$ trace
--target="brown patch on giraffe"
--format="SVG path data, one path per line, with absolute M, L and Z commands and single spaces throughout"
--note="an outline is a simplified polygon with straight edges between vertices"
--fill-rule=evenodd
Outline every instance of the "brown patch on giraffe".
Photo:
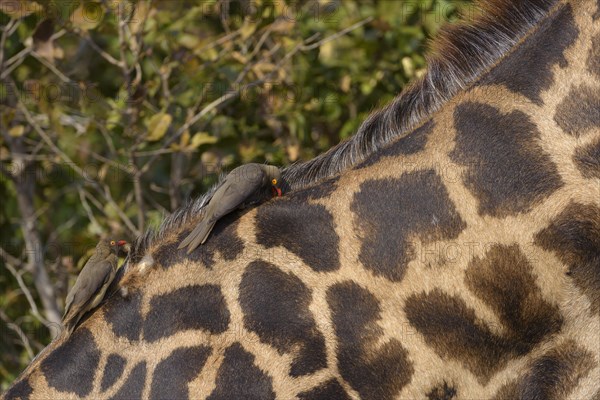
M 430 392 L 426 395 L 429 400 L 450 400 L 455 398 L 457 393 L 456 389 L 452 386 L 450 386 L 444 381 L 443 383 L 436 386 L 432 388 Z
M 184 236 L 180 235 L 177 241 L 169 243 L 161 243 L 161 245 L 154 248 L 151 254 L 154 261 L 154 265 L 159 266 L 164 269 L 168 269 L 173 266 L 182 261 L 185 252 L 178 249 L 178 245 Z M 191 230 L 187 231 L 183 231 L 189 233 Z
M 110 398 L 111 400 L 132 399 L 141 399 L 146 380 L 147 370 L 146 361 L 141 361 L 131 371 L 127 379 L 117 393 Z
M 193 380 L 200 372 L 205 364 L 207 359 L 211 352 L 210 348 L 206 346 L 198 346 L 194 347 L 186 347 L 178 348 L 172 352 L 156 366 L 152 378 L 150 397 L 151 400 L 165 399 L 186 399 L 191 397 L 188 388 L 189 382 Z
M 298 398 L 301 400 L 351 400 L 351 399 L 339 382 L 335 379 L 331 379 L 312 389 L 298 394 Z
M 116 336 L 125 338 L 131 341 L 139 340 L 142 328 L 142 322 L 141 307 L 142 295 L 140 290 L 129 291 L 127 297 L 123 297 L 119 295 L 112 296 L 102 309 L 104 318 Z
M 356 166 L 355 169 L 359 169 L 367 167 L 377 163 L 384 157 L 392 157 L 402 155 L 410 155 L 415 154 L 423 150 L 431 133 L 435 125 L 432 119 L 431 119 L 407 135 L 375 152 L 369 156 L 366 160 Z
M 244 243 L 238 235 L 237 230 L 241 215 L 245 214 L 250 209 L 231 213 L 223 217 L 216 223 L 207 240 L 203 245 L 197 247 L 188 257 L 190 261 L 201 261 L 207 268 L 212 269 L 215 263 L 214 256 L 218 252 L 225 261 L 234 261 L 244 250 Z M 192 228 L 179 235 L 178 244 L 191 232 Z M 184 249 L 178 251 L 184 251 Z
M 312 269 L 318 272 L 333 271 L 339 269 L 340 265 L 339 256 L 339 238 L 335 230 L 333 217 L 324 206 L 316 204 L 308 204 L 302 200 L 302 196 L 295 198 L 291 194 L 289 198 L 267 203 L 258 208 L 256 219 L 256 233 L 257 243 L 269 248 L 282 246 L 299 257 Z
M 526 400 L 518 396 L 518 386 L 516 380 L 506 384 L 499 389 L 495 396 L 493 400 L 500 400 L 513 399 Z
M 143 325 L 143 336 L 145 340 L 152 342 L 172 335 L 178 332 L 188 330 L 204 330 L 213 334 L 222 333 L 227 330 L 230 320 L 230 314 L 220 287 L 216 285 L 206 284 L 208 285 L 193 285 L 182 287 L 168 293 L 154 296 L 150 301 L 150 308 Z
M 156 264 L 160 265 L 163 269 L 168 269 L 184 260 L 201 263 L 209 269 L 212 269 L 215 264 L 215 256 L 217 252 L 227 261 L 231 261 L 237 258 L 244 251 L 244 245 L 242 240 L 237 234 L 237 228 L 240 216 L 249 210 L 242 211 L 236 211 L 224 216 L 216 223 L 207 240 L 203 245 L 199 246 L 191 253 L 187 255 L 187 248 L 179 249 L 178 247 L 182 240 L 189 235 L 195 226 L 194 223 L 179 233 L 176 240 L 170 243 L 164 243 L 159 246 L 155 246 L 151 254 Z
M 461 298 L 444 293 L 437 288 L 431 292 L 411 296 L 407 301 L 406 308 L 408 320 L 424 337 L 427 344 L 433 347 L 437 354 L 444 359 L 451 358 L 459 361 L 485 383 L 502 366 L 498 365 L 502 358 L 507 359 L 507 355 L 510 351 L 510 344 L 503 338 L 495 336 L 488 327 L 479 322 L 473 309 L 469 308 Z
M 589 179 L 598 178 L 600 179 L 600 139 L 599 139 L 589 145 L 577 148 L 573 157 L 574 163 L 584 177 Z
M 564 263 L 569 267 L 569 275 L 575 283 L 590 300 L 593 313 L 600 313 L 600 208 L 594 205 L 586 205 L 573 202 L 566 207 L 564 211 L 553 220 L 548 227 L 537 233 L 535 237 L 535 244 L 540 246 L 546 250 L 551 251 Z
M 541 93 L 550 88 L 554 81 L 553 67 L 558 64 L 562 68 L 569 66 L 564 54 L 565 50 L 574 44 L 579 35 L 579 30 L 575 23 L 571 5 L 567 4 L 550 18 L 546 19 L 530 37 L 518 46 L 481 80 L 481 84 L 502 84 L 512 91 L 523 95 L 538 105 L 542 105 Z
M 454 239 L 467 226 L 459 216 L 439 176 L 432 170 L 404 173 L 400 178 L 372 180 L 365 181 L 360 186 L 360 191 L 354 194 L 350 210 L 355 213 L 354 222 L 358 233 L 362 239 L 361 250 L 358 258 L 363 265 L 377 275 L 383 276 L 393 281 L 402 280 L 409 262 L 417 256 L 410 241 L 416 237 L 426 243 L 444 239 Z
M 240 343 L 235 342 L 225 350 L 224 359 L 218 371 L 215 384 L 217 386 L 206 400 L 219 400 L 242 399 L 254 400 L 275 399 L 275 394 L 272 387 L 272 378 L 254 364 L 255 356 L 245 351 Z
M 100 352 L 92 334 L 88 328 L 81 328 L 75 330 L 69 338 L 50 353 L 41 363 L 40 368 L 49 386 L 61 392 L 70 392 L 80 397 L 84 397 L 88 395 L 93 388 L 94 377 L 98 367 L 100 359 Z
M 592 131 L 600 131 L 600 94 L 598 90 L 586 85 L 580 85 L 578 86 L 572 86 L 569 92 L 557 107 L 554 119 L 563 131 L 575 137 L 579 137 Z
M 447 294 L 438 289 L 425 293 L 412 295 L 406 302 L 406 311 L 409 322 L 424 336 L 424 340 L 444 359 L 451 359 L 459 361 L 483 383 L 487 383 L 495 373 L 502 369 L 509 360 L 529 353 L 533 347 L 561 329 L 562 321 L 558 308 L 546 302 L 535 282 L 530 264 L 517 246 L 494 245 L 486 254 L 483 259 L 475 258 L 471 261 L 466 271 L 465 280 L 466 286 L 491 309 L 496 313 L 506 333 L 502 335 L 495 334 L 461 298 Z
M 239 302 L 244 314 L 244 324 L 246 328 L 258 334 L 260 340 L 274 347 L 281 353 L 290 353 L 294 355 L 294 359 L 291 364 L 290 376 L 296 376 L 305 375 L 327 367 L 325 340 L 322 334 L 317 328 L 316 323 L 309 309 L 312 295 L 310 290 L 301 280 L 291 273 L 285 273 L 272 264 L 262 261 L 254 261 L 248 265 L 242 277 L 240 288 Z
M 468 189 L 479 199 L 479 214 L 500 217 L 526 212 L 563 185 L 556 167 L 550 158 L 537 143 L 540 139 L 540 133 L 536 126 L 526 114 L 518 110 L 505 114 L 490 105 L 472 102 L 466 102 L 457 106 L 454 112 L 455 126 L 457 131 L 455 148 L 450 152 L 450 158 L 468 168 L 468 172 L 463 176 L 463 180 Z
M 348 281 L 336 284 L 327 290 L 327 301 L 331 310 L 333 327 L 338 340 L 337 351 L 338 369 L 342 377 L 363 398 L 378 400 L 383 400 L 392 398 L 398 394 L 402 388 L 410 382 L 414 372 L 414 367 L 408 356 L 408 352 L 397 339 L 390 339 L 382 344 L 381 338 L 383 331 L 377 322 L 381 319 L 381 309 L 378 301 L 372 293 L 353 282 Z
M 584 378 L 594 367 L 597 363 L 591 353 L 581 348 L 573 341 L 568 341 L 553 348 L 540 357 L 531 361 L 522 377 L 501 387 L 494 399 L 516 399 L 529 400 L 542 399 L 555 400 L 565 399 L 577 385 L 580 379 Z
M 104 372 L 101 383 L 101 392 L 104 392 L 112 386 L 118 379 L 123 373 L 124 369 L 126 365 L 126 359 L 117 354 L 113 353 L 108 356 L 106 365 L 104 368 Z
M 490 248 L 482 259 L 476 258 L 470 262 L 465 274 L 465 282 L 468 288 L 492 310 L 496 313 L 507 331 L 514 350 L 517 354 L 523 354 L 529 352 L 533 344 L 541 342 L 544 338 L 553 333 L 559 332 L 562 325 L 562 318 L 557 307 L 546 302 L 535 281 L 532 266 L 517 244 L 509 246 L 503 245 L 494 245 Z
M 589 52 L 587 60 L 587 67 L 592 74 L 599 78 L 600 78 L 600 33 L 592 38 L 592 45 Z M 598 11 L 598 15 L 600 16 L 600 11 Z
M 33 390 L 30 384 L 28 379 L 23 379 L 13 384 L 4 395 L 4 400 L 18 400 L 16 399 L 25 400 L 29 400 Z
M 408 86 L 386 107 L 373 113 L 362 123 L 354 137 L 337 145 L 332 149 L 308 162 L 296 164 L 284 170 L 284 176 L 295 189 L 339 173 L 351 164 L 386 145 L 393 137 L 408 132 L 426 116 L 434 113 L 449 99 L 475 82 L 499 61 L 525 42 L 535 51 L 522 51 L 524 58 L 534 65 L 526 68 L 519 65 L 517 70 L 508 69 L 506 76 L 510 79 L 516 71 L 522 74 L 521 82 L 535 82 L 531 75 L 540 63 L 545 72 L 553 70 L 543 61 L 548 58 L 552 61 L 554 57 L 544 57 L 545 51 L 553 54 L 560 51 L 564 41 L 574 31 L 572 19 L 567 21 L 570 25 L 564 30 L 547 26 L 561 23 L 565 18 L 556 18 L 560 11 L 564 11 L 564 5 L 556 6 L 557 0 L 493 0 L 478 2 L 478 12 L 458 24 L 445 24 L 436 35 L 427 58 L 428 67 L 425 76 Z M 553 36 L 548 40 L 539 40 L 538 26 L 542 27 L 542 34 Z M 556 56 L 561 62 L 565 59 L 561 56 Z

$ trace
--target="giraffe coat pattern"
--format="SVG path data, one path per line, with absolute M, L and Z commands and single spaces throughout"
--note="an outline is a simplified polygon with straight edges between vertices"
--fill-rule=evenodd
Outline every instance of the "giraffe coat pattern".
M 7 399 L 74 398 L 163 398 L 171 396 L 216 399 L 244 398 L 255 399 L 591 399 L 600 397 L 600 242 L 600 183 L 598 97 L 600 90 L 600 3 L 596 0 L 489 0 L 479 18 L 445 27 L 434 43 L 427 74 L 389 104 L 367 118 L 354 137 L 313 160 L 282 170 L 287 195 L 218 220 L 209 240 L 190 254 L 177 246 L 195 228 L 194 218 L 206 197 L 168 217 L 157 232 L 142 236 L 133 244 L 128 263 L 114 284 L 128 287 L 128 297 L 113 295 L 67 338 L 50 343 L 3 396 Z

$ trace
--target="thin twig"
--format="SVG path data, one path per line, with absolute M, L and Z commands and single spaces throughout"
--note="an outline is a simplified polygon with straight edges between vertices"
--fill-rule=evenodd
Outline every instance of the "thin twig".
M 28 355 L 29 359 L 32 359 L 34 356 L 29 340 L 27 336 L 18 325 L 11 321 L 9 317 L 6 315 L 2 309 L 0 309 L 0 317 L 5 323 L 7 327 L 15 332 L 20 339 Z
M 89 201 L 99 210 L 105 212 L 103 207 L 101 203 L 97 200 L 95 196 L 94 196 L 86 190 L 82 188 L 84 194 Z
M 13 69 L 20 65 L 27 55 L 33 50 L 32 47 L 26 47 L 6 61 L 5 66 L 6 69 L 4 71 L 0 76 L 3 79 L 8 76 Z
M 148 193 L 144 193 L 144 196 L 146 200 L 147 201 L 152 205 L 154 209 L 160 210 L 164 215 L 169 215 L 170 211 L 168 210 L 155 200 L 153 196 L 149 195 Z
M 86 178 L 85 172 L 65 153 L 59 148 L 55 144 L 42 128 L 38 125 L 29 111 L 17 97 L 17 107 L 23 114 L 29 124 L 50 148 L 55 153 L 71 168 L 87 182 L 98 190 L 109 204 L 113 206 L 121 219 L 135 236 L 139 235 L 141 233 L 116 203 L 106 186 L 102 187 L 96 182 L 84 178 Z M 16 85 L 10 79 L 10 83 L 16 92 Z
M 370 16 L 344 29 L 321 40 L 310 45 L 300 47 L 302 51 L 306 51 L 311 50 L 317 48 L 326 43 L 336 39 L 372 21 L 374 18 Z
M 16 24 L 16 20 L 12 17 L 5 27 L 2 31 L 2 35 L 0 37 L 0 70 L 2 70 L 3 63 L 4 57 L 4 48 L 7 38 L 10 36 L 13 25 Z
M 90 206 L 85 197 L 84 191 L 81 187 L 77 187 L 78 191 L 81 202 L 83 207 L 87 214 L 89 219 L 92 223 L 93 224 L 98 227 L 102 227 L 101 226 L 96 219 L 93 214 L 93 212 Z
M 46 243 L 53 243 L 58 242 L 58 237 L 59 237 L 61 233 L 74 226 L 75 224 L 78 220 L 78 216 L 75 215 L 69 219 L 65 222 L 61 224 L 52 231 L 48 237 Z
M 264 77 L 227 93 L 210 103 L 200 111 L 186 121 L 176 132 L 176 133 L 163 143 L 162 148 L 166 148 L 176 141 L 189 128 L 203 117 L 226 102 L 236 97 L 243 91 L 254 87 L 264 83 L 278 71 L 281 65 L 300 51 L 307 51 L 320 46 L 325 43 L 335 39 L 369 22 L 374 18 L 368 17 L 335 34 L 329 36 L 319 41 L 312 43 L 318 34 L 313 35 L 297 45 L 282 58 L 275 66 L 275 68 Z M 159 154 L 155 154 L 143 165 L 139 172 L 141 176 L 148 171 L 153 163 L 159 156 Z M 311 43 L 309 46 L 307 43 Z
M 204 116 L 222 104 L 235 97 L 242 91 L 239 88 L 238 90 L 228 93 L 215 100 L 202 109 L 200 112 L 195 115 L 189 120 L 168 140 L 164 143 L 163 147 L 167 147 L 174 142 L 192 125 L 199 120 Z M 140 170 L 140 174 L 145 174 L 158 156 L 159 154 L 152 156 L 150 160 L 146 162 Z M 246 85 L 244 88 L 245 89 L 256 85 Z
M 140 236 L 141 232 L 133 223 L 127 216 L 123 211 L 117 204 L 113 198 L 108 185 L 103 185 L 104 191 L 103 197 L 108 200 L 108 201 L 115 209 L 121 220 L 126 223 L 131 232 L 133 232 L 135 236 Z
M 180 152 L 182 151 L 178 149 L 176 150 L 171 148 L 167 148 L 165 149 L 161 149 L 145 151 L 139 151 L 135 153 L 136 157 L 145 157 L 158 155 L 169 154 L 176 152 Z
M 129 175 L 133 175 L 131 168 L 129 165 L 120 163 L 116 161 L 107 158 L 95 152 L 90 152 L 89 154 L 94 158 L 99 161 L 101 161 L 109 165 L 114 168 L 122 171 L 127 173 Z
M 28 46 L 12 57 L 5 63 L 5 67 L 4 71 L 0 75 L 0 79 L 4 79 L 8 77 L 13 70 L 18 67 L 33 50 L 33 46 Z M 67 32 L 65 29 L 61 29 L 61 30 L 52 35 L 49 39 L 49 41 L 53 41 L 63 36 Z
M 240 34 L 241 30 L 241 28 L 228 34 L 204 46 L 197 50 L 194 50 L 194 53 L 197 54 L 214 47 L 227 42 L 228 41 L 234 38 Z
M 102 57 L 109 63 L 118 67 L 123 68 L 122 62 L 118 60 L 111 55 L 100 47 L 90 36 L 89 32 L 85 31 L 77 30 L 75 33 L 88 42 L 93 49 Z
M 59 70 L 51 63 L 43 57 L 39 55 L 36 51 L 32 51 L 30 54 L 36 59 L 50 70 L 56 75 L 65 83 L 72 83 L 73 81 Z
M 25 296 L 30 306 L 33 315 L 42 323 L 46 326 L 50 326 L 51 325 L 48 320 L 41 315 L 37 306 L 30 291 L 27 287 L 25 283 L 22 278 L 22 274 L 18 272 L 12 264 L 21 265 L 21 261 L 12 256 L 1 247 L 0 248 L 0 256 L 5 260 L 4 264 L 7 269 L 14 276 L 18 283 L 21 290 Z

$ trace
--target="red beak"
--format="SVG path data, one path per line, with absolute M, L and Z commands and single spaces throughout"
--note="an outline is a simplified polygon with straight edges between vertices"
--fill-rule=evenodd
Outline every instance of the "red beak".
M 282 196 L 282 192 L 281 189 L 275 186 L 272 186 L 272 193 L 273 197 L 280 197 Z
M 128 243 L 124 240 L 119 240 L 117 243 L 118 246 L 123 246 L 127 244 Z

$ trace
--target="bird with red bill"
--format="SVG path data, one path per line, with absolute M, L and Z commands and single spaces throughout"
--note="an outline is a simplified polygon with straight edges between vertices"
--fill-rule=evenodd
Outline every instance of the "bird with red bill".
M 63 325 L 68 335 L 72 333 L 83 315 L 98 306 L 103 299 L 110 284 L 113 280 L 116 274 L 119 256 L 125 256 L 129 250 L 129 245 L 127 241 L 121 240 L 102 239 L 97 245 L 93 254 L 88 260 L 79 274 L 75 283 L 69 292 L 66 300 L 65 311 L 63 318 Z
M 187 253 L 190 253 L 201 244 L 205 243 L 214 226 L 219 219 L 237 209 L 261 203 L 273 197 L 279 197 L 283 194 L 280 185 L 281 173 L 278 167 L 263 164 L 251 163 L 236 168 L 229 173 L 218 186 L 202 210 L 203 217 L 192 231 L 181 243 L 178 248 L 181 249 L 187 247 Z

